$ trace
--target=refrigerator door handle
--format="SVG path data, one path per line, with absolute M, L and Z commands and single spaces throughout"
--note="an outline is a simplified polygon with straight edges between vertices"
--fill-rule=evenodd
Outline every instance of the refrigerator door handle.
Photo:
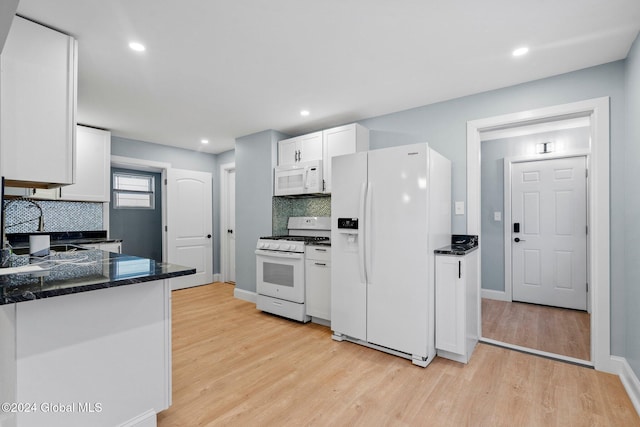
M 360 277 L 361 282 L 366 284 L 367 280 L 365 269 L 365 260 L 364 229 L 359 229 L 358 232 L 358 262 Z M 359 204 L 359 217 L 361 221 L 361 227 L 364 227 L 365 219 L 364 220 L 365 205 L 365 201 L 367 185 L 366 182 L 361 184 Z
M 372 236 L 372 183 L 368 181 L 367 186 L 366 197 L 365 218 L 365 222 L 364 226 L 365 232 L 365 273 L 367 280 L 367 284 L 369 285 L 371 280 Z

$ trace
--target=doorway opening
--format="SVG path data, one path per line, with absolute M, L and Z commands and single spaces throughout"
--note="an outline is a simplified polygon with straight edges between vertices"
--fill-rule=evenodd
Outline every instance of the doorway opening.
M 235 241 L 236 237 L 235 218 L 235 163 L 227 163 L 221 165 L 220 169 L 221 219 L 220 223 L 221 249 L 221 254 L 220 258 L 221 266 L 222 281 L 235 284 Z
M 163 226 L 162 222 L 161 177 L 160 173 L 117 168 L 111 168 L 111 185 L 112 203 L 110 203 L 109 224 L 111 238 L 122 239 L 122 252 L 130 255 L 152 259 L 162 263 L 163 256 L 162 245 Z
M 172 165 L 162 162 L 158 162 L 134 158 L 112 155 L 111 158 L 111 169 L 118 168 L 145 173 L 154 173 L 159 174 L 160 178 L 159 180 L 160 184 L 164 182 L 166 178 L 166 172 Z M 165 232 L 162 232 L 167 227 L 167 218 L 166 209 L 167 211 L 166 189 L 164 185 L 159 185 L 159 197 L 160 205 L 155 207 L 160 210 L 161 220 L 161 238 L 162 242 L 161 249 L 161 262 L 168 262 L 167 241 Z M 108 224 L 111 218 L 106 218 Z
M 588 150 L 565 147 L 563 155 L 587 155 L 590 183 L 587 190 L 588 206 L 587 213 L 590 225 L 587 247 L 587 275 L 589 286 L 587 305 L 592 313 L 588 321 L 590 329 L 589 360 L 584 360 L 498 341 L 487 337 L 483 330 L 479 331 L 483 341 L 594 367 L 600 370 L 612 372 L 616 369 L 610 359 L 610 330 L 609 235 L 609 98 L 600 98 L 591 100 L 467 122 L 467 234 L 480 234 L 480 254 L 490 250 L 491 238 L 485 238 L 482 222 L 487 213 L 482 210 L 482 200 L 490 195 L 481 178 L 481 148 L 484 141 L 492 140 L 492 132 L 511 132 L 515 135 L 536 126 L 555 131 L 558 124 L 567 121 L 586 121 L 588 132 Z M 506 300 L 507 287 L 500 288 L 484 281 L 484 276 L 481 283 L 483 296 Z M 552 146 L 542 145 L 543 150 L 529 153 L 515 153 L 522 157 L 548 154 Z M 505 233 L 501 243 L 506 248 L 505 239 L 513 239 L 512 233 Z M 493 219 L 498 217 L 493 210 L 488 218 Z M 507 229 L 506 223 L 501 223 L 498 228 Z M 481 269 L 484 273 L 489 267 L 484 264 Z M 497 270 L 504 272 L 505 268 Z

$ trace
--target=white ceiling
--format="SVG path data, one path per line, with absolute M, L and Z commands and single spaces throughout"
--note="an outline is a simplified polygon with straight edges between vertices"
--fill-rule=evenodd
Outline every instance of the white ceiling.
M 293 135 L 593 66 L 625 58 L 640 28 L 640 0 L 483 0 L 315 0 L 20 0 L 17 13 L 75 36 L 79 45 L 78 122 L 111 130 L 117 136 L 215 153 L 233 149 L 235 138 L 272 128 Z M 529 56 L 512 58 L 511 51 L 521 45 L 531 46 Z M 132 52 L 127 46 L 132 39 L 146 44 L 145 53 Z M 306 119 L 298 113 L 305 108 L 312 112 Z M 200 139 L 209 138 L 209 146 L 201 146 Z

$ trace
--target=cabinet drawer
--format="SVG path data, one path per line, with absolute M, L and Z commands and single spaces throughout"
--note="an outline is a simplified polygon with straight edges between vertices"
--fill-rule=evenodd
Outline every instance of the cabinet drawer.
M 325 261 L 330 261 L 331 257 L 331 248 L 326 246 L 307 246 L 305 253 L 306 255 L 306 259 L 312 260 Z

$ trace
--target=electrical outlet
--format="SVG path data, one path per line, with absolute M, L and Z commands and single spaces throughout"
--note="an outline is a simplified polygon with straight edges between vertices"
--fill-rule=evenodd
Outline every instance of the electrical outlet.
M 464 201 L 456 201 L 455 204 L 455 215 L 464 215 L 465 211 L 465 205 Z
M 498 212 L 494 212 L 494 221 L 501 221 L 502 219 L 502 217 L 501 212 L 497 211 Z

